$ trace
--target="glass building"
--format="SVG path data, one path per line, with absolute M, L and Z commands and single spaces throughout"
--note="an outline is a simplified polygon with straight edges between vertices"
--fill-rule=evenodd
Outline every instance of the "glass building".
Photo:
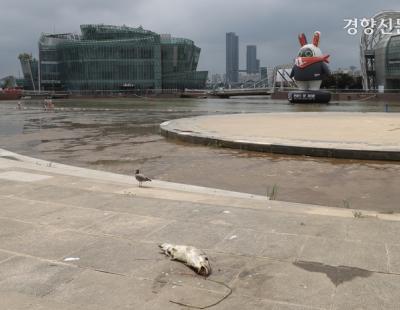
M 81 34 L 42 34 L 39 42 L 40 90 L 60 90 L 84 92 L 109 91 L 121 92 L 122 91 L 176 89 L 194 88 L 198 89 L 205 88 L 208 71 L 196 71 L 201 50 L 191 40 L 171 37 L 171 35 L 161 35 L 141 27 L 135 28 L 124 26 L 114 26 L 102 25 L 81 25 Z
M 361 66 L 363 81 L 363 86 L 365 90 L 376 90 L 383 91 L 400 90 L 400 33 L 397 22 L 400 21 L 400 12 L 396 11 L 386 11 L 376 14 L 372 19 L 375 24 L 369 26 L 375 29 L 372 34 L 363 34 L 361 38 L 360 50 L 361 58 Z

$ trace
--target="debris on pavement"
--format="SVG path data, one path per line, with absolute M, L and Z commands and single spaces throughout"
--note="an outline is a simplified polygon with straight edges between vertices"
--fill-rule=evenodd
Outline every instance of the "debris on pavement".
M 199 274 L 206 277 L 211 274 L 211 266 L 208 258 L 204 252 L 196 248 L 191 246 L 179 245 L 175 245 L 167 243 L 159 245 L 159 246 L 164 254 L 168 256 L 173 260 L 176 260 L 181 262 L 192 268 Z
M 77 257 L 68 257 L 64 259 L 64 262 L 78 261 L 81 259 Z

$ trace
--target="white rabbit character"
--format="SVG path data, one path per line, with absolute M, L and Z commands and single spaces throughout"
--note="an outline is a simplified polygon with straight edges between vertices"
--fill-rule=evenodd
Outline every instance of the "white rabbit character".
M 315 91 L 319 90 L 323 79 L 324 79 L 331 73 L 326 63 L 329 63 L 329 55 L 323 55 L 319 47 L 320 39 L 320 31 L 315 31 L 312 44 L 307 44 L 307 39 L 304 33 L 299 35 L 299 40 L 301 47 L 290 75 L 296 82 L 300 90 L 309 91 L 307 90 Z

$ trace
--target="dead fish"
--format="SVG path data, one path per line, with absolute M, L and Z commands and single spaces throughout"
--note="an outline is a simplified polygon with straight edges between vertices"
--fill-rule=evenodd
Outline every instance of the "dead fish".
M 176 260 L 182 262 L 188 266 L 192 268 L 199 274 L 203 276 L 207 276 L 211 274 L 211 266 L 208 258 L 204 252 L 196 248 L 191 246 L 179 245 L 175 245 L 167 243 L 159 245 L 159 246 L 164 254 L 168 256 L 173 260 Z

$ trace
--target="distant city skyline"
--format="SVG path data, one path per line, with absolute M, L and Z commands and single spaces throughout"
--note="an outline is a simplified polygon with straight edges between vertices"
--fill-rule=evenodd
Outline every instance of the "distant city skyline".
M 77 25 L 85 23 L 100 23 L 118 25 L 126 25 L 136 27 L 141 25 L 146 29 L 151 29 L 159 33 L 172 33 L 177 36 L 191 38 L 202 50 L 200 55 L 199 70 L 207 70 L 211 73 L 225 73 L 225 33 L 231 31 L 240 37 L 239 48 L 239 64 L 246 64 L 246 45 L 257 45 L 257 53 L 261 66 L 272 67 L 276 65 L 292 62 L 298 51 L 297 34 L 303 31 L 310 37 L 315 30 L 321 31 L 321 47 L 323 52 L 331 55 L 331 68 L 355 66 L 359 67 L 359 36 L 351 36 L 343 29 L 345 25 L 344 19 L 370 17 L 383 10 L 400 10 L 399 0 L 366 0 L 361 2 L 357 0 L 338 0 L 333 2 L 326 0 L 306 0 L 301 4 L 294 0 L 267 0 L 231 1 L 228 6 L 226 1 L 210 0 L 197 1 L 183 0 L 166 1 L 162 0 L 116 0 L 111 2 L 107 0 L 85 1 L 72 0 L 68 1 L 40 0 L 32 1 L 16 0 L 7 3 L 0 12 L 0 36 L 1 40 L 0 59 L 0 77 L 21 73 L 18 55 L 24 52 L 31 53 L 37 58 L 37 45 L 41 33 L 79 31 Z

